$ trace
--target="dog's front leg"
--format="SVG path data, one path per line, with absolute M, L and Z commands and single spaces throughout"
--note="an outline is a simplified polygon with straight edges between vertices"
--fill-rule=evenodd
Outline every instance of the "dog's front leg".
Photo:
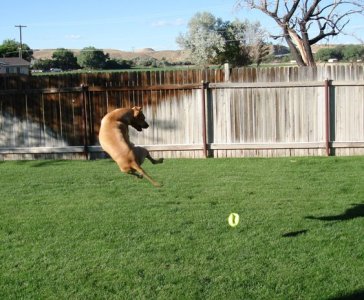
M 136 162 L 134 162 L 133 167 L 133 169 L 137 171 L 140 175 L 141 173 L 142 178 L 144 177 L 149 181 L 156 187 L 161 187 L 161 184 L 160 184 L 152 179 Z
M 135 176 L 140 179 L 144 178 L 143 177 L 143 175 L 136 172 L 136 170 L 131 170 L 126 173 L 134 176 Z

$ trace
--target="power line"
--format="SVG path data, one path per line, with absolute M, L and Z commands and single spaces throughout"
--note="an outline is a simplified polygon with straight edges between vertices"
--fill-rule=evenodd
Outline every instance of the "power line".
M 19 58 L 22 58 L 22 28 L 27 27 L 28 26 L 22 25 L 15 25 L 15 27 L 18 27 L 20 32 L 20 43 L 19 54 Z

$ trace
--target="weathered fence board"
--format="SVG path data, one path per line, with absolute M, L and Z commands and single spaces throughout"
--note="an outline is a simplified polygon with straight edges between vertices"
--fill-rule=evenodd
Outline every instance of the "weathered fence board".
M 132 72 L 30 77 L 0 77 L 0 159 L 15 159 L 40 157 L 57 158 L 81 157 L 94 156 L 101 152 L 98 142 L 98 134 L 101 118 L 108 112 L 118 107 L 142 106 L 151 128 L 139 133 L 130 129 L 131 139 L 135 144 L 144 145 L 157 156 L 174 157 L 204 157 L 204 147 L 213 157 L 324 155 L 331 147 L 331 155 L 364 155 L 364 69 L 362 64 L 349 65 L 325 65 L 314 68 L 281 67 L 232 69 L 230 74 L 221 69 L 211 70 L 187 70 Z M 204 138 L 203 114 L 204 108 L 206 112 L 206 142 Z M 330 105 L 327 112 L 325 94 L 328 93 Z M 206 102 L 203 110 L 202 86 Z M 330 124 L 329 143 L 326 133 Z M 328 90 L 324 87 L 328 78 Z M 325 118 L 329 112 L 329 123 Z

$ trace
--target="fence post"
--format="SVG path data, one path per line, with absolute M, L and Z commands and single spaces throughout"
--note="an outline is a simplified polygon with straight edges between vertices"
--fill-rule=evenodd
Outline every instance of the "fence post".
M 230 80 L 230 67 L 229 63 L 225 63 L 224 66 L 224 82 L 229 82 Z
M 202 79 L 201 84 L 201 98 L 202 120 L 202 131 L 203 149 L 203 157 L 206 158 L 207 158 L 207 138 L 206 119 L 206 107 L 205 90 L 207 87 L 208 83 L 205 83 Z
M 330 80 L 326 79 L 324 82 L 325 92 L 325 141 L 326 155 L 329 156 L 331 155 L 330 150 L 330 128 L 331 124 L 330 115 Z
M 88 86 L 81 84 L 82 92 L 82 103 L 83 123 L 83 138 L 84 154 L 87 161 L 89 159 L 88 142 L 88 132 L 87 127 L 88 129 L 87 110 L 88 104 L 87 102 Z

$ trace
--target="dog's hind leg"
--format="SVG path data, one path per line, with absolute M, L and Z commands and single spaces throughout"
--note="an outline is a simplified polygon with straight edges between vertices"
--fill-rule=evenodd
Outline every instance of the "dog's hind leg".
M 148 154 L 146 156 L 147 159 L 151 161 L 152 164 L 158 164 L 163 163 L 164 159 L 162 158 L 157 159 L 157 160 L 151 157 L 150 153 L 148 151 Z
M 148 154 L 148 152 L 145 148 L 141 147 L 135 147 L 134 145 L 133 150 L 133 152 L 136 160 L 139 166 L 141 166 L 143 163 Z
M 146 148 L 140 147 L 133 147 L 133 151 L 137 162 L 138 163 L 140 167 L 146 158 L 151 161 L 152 164 L 158 164 L 163 163 L 163 158 L 157 159 L 157 160 L 152 158 L 149 152 Z

